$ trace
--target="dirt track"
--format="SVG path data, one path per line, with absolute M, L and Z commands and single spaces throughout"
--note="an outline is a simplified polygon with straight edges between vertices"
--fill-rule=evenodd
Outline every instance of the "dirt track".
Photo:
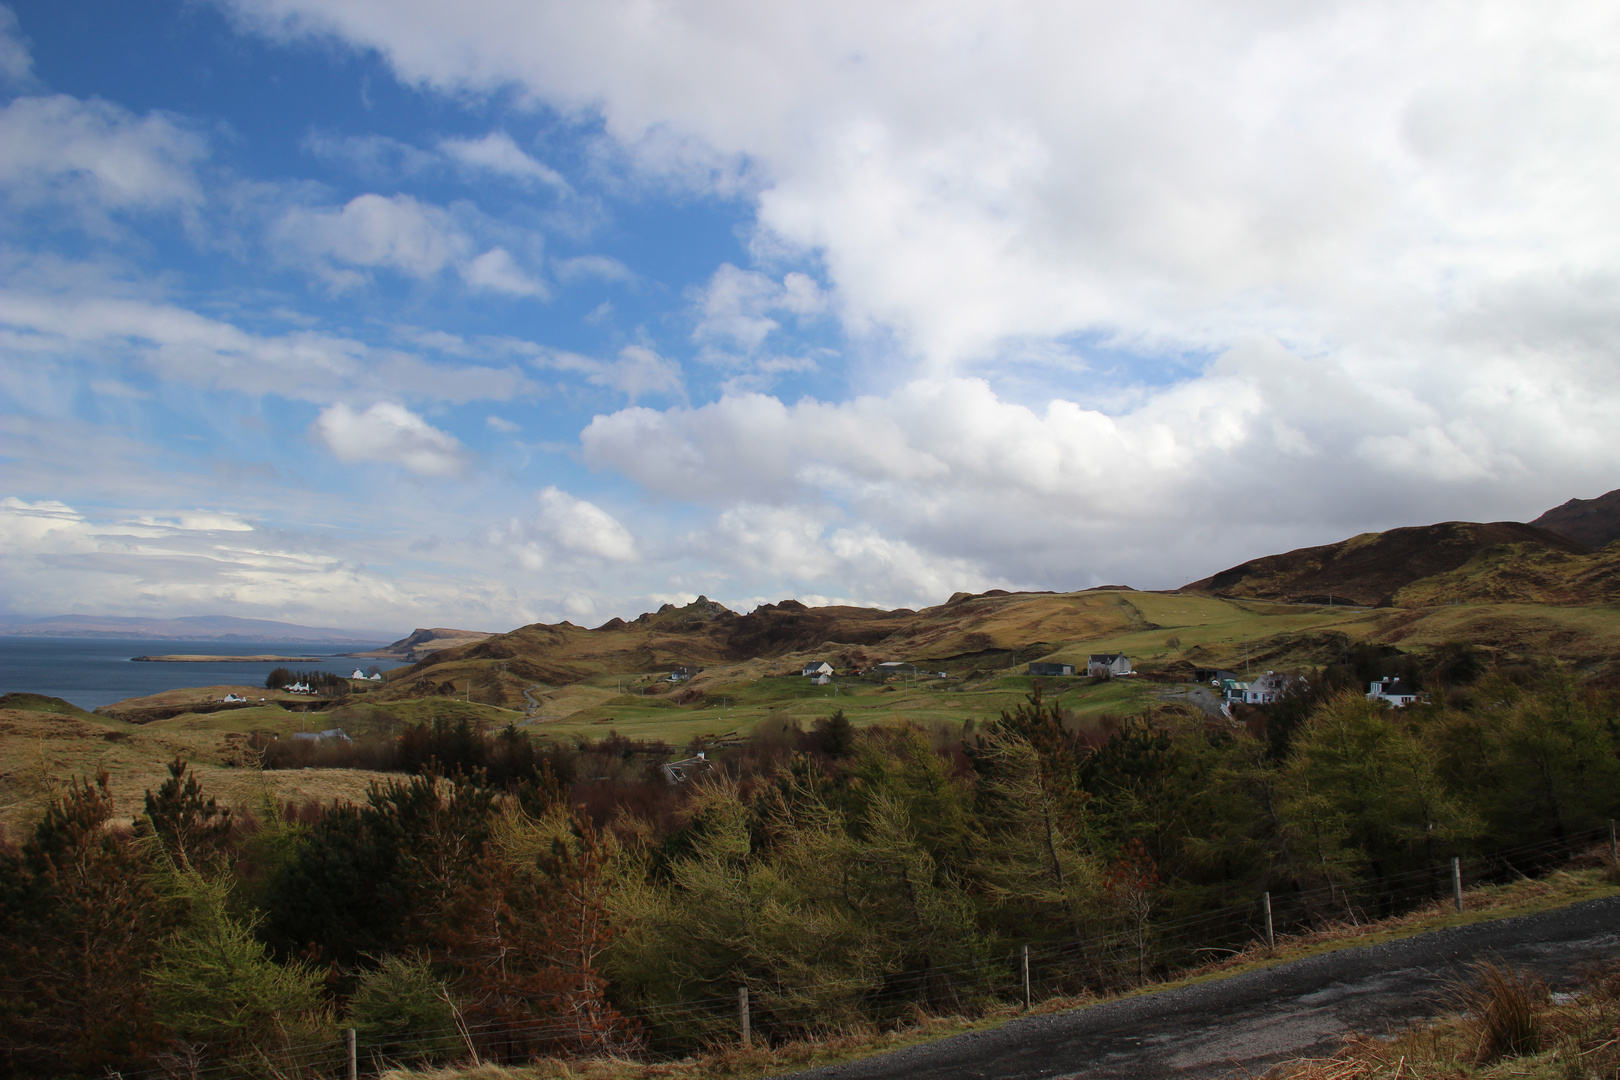
M 914 1076 L 939 1080 L 1023 1080 L 1027 1078 L 1108 1078 L 1215 1077 L 1262 1072 L 1271 1062 L 1332 1052 L 1346 1032 L 1385 1032 L 1444 1008 L 1448 985 L 1475 959 L 1489 957 L 1536 970 L 1555 987 L 1569 985 L 1582 963 L 1620 959 L 1620 897 L 1611 897 L 1548 913 L 1438 931 L 1387 944 L 1339 951 L 1217 981 L 1051 1015 L 1018 1020 L 989 1031 L 962 1035 L 860 1061 L 793 1074 L 795 1080 L 884 1080 Z

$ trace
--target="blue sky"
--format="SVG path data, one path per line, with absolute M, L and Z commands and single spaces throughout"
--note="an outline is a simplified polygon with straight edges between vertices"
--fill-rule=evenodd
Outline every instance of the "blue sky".
M 1447 519 L 1522 518 L 1620 485 L 1616 341 L 1620 310 L 1616 16 L 1600 6 L 1329 4 L 1303 11 L 1256 4 L 816 4 L 231 0 L 141 4 L 55 0 L 0 8 L 0 515 L 2 614 L 221 614 L 384 629 L 443 624 L 500 630 L 536 620 L 595 623 L 706 594 L 740 609 L 781 598 L 917 607 L 984 587 L 1174 586 L 1249 557 L 1377 528 Z

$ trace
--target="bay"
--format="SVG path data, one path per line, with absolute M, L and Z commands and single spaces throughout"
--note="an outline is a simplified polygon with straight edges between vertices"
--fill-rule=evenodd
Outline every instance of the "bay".
M 374 666 L 384 671 L 404 665 L 401 661 L 350 658 L 337 655 L 331 646 L 312 646 L 308 643 L 141 639 L 0 637 L 0 693 L 23 692 L 59 697 L 86 710 L 129 698 L 189 687 L 221 685 L 262 686 L 271 669 L 281 666 L 302 670 L 324 671 L 346 676 L 358 668 L 367 672 Z M 272 655 L 319 658 L 319 662 L 294 664 L 238 661 L 180 662 L 138 662 L 130 659 L 138 655 Z M 350 652 L 364 648 L 350 645 Z

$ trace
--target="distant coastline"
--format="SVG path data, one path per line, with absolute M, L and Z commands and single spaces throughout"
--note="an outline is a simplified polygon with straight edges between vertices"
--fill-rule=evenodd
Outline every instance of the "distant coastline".
M 146 655 L 130 657 L 131 661 L 140 662 L 170 662 L 174 663 L 225 662 L 322 663 L 331 657 L 311 656 L 286 656 L 269 654 L 247 655 L 177 654 L 173 655 Z

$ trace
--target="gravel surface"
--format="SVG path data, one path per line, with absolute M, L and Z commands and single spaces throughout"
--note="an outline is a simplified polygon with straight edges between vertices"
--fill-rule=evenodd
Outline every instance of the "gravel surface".
M 1436 931 L 1380 945 L 1340 950 L 1229 978 L 1049 1015 L 1019 1019 L 992 1030 L 957 1036 L 859 1061 L 792 1074 L 795 1080 L 883 1080 L 914 1076 L 940 1080 L 1051 1078 L 1110 1078 L 1215 1077 L 1259 1073 L 1276 1061 L 1332 1053 L 1348 1032 L 1383 1033 L 1445 1009 L 1448 988 L 1476 959 L 1489 958 L 1536 970 L 1556 988 L 1571 985 L 1581 964 L 1620 957 L 1620 896 L 1540 914 Z

